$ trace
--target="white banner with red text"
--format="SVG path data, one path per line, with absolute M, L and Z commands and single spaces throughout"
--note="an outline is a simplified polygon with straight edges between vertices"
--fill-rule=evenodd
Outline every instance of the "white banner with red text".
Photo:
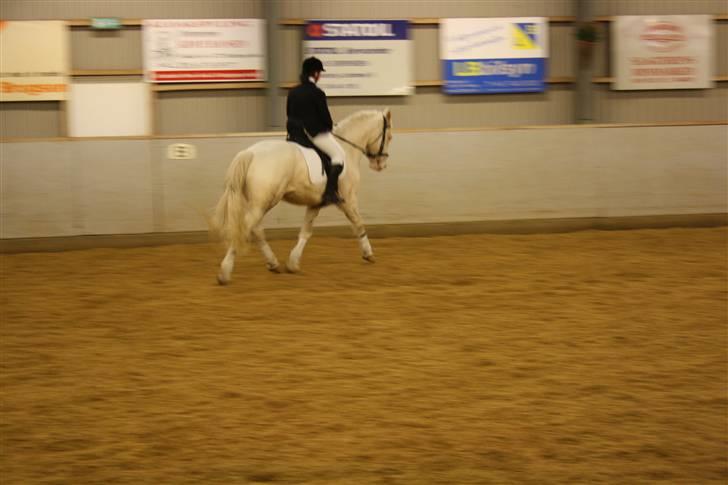
M 261 81 L 265 80 L 265 21 L 261 19 L 166 19 L 162 20 L 143 20 L 143 44 L 145 80 L 154 83 L 195 82 L 224 82 Z
M 617 90 L 692 89 L 713 88 L 714 52 L 714 25 L 712 15 L 654 15 L 652 16 L 618 16 L 612 24 L 612 36 L 614 40 L 613 61 L 616 70 L 613 88 Z

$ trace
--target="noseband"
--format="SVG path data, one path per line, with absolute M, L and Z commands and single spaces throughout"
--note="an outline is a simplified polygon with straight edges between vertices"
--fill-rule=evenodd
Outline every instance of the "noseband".
M 376 154 L 369 152 L 368 147 L 365 151 L 365 149 L 342 137 L 335 133 L 334 132 L 334 136 L 339 139 L 350 145 L 358 150 L 367 157 L 371 159 L 382 157 L 387 157 L 390 155 L 384 152 L 384 147 L 386 139 L 386 135 L 389 128 L 389 124 L 385 115 L 382 115 L 383 119 L 383 127 L 382 132 L 378 138 L 381 137 L 381 140 L 379 150 Z

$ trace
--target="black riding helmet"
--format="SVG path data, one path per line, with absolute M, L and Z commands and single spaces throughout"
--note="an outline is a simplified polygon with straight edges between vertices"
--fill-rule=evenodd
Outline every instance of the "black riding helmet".
M 315 72 L 325 71 L 322 61 L 315 57 L 309 57 L 303 61 L 302 69 L 301 73 L 302 77 L 307 77 L 311 75 Z

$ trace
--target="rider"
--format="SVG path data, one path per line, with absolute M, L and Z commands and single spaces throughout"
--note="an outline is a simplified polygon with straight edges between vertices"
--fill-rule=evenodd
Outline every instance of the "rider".
M 308 138 L 316 147 L 330 156 L 332 166 L 328 177 L 325 191 L 322 198 L 322 205 L 333 204 L 341 202 L 337 194 L 337 184 L 339 176 L 343 170 L 345 153 L 332 134 L 333 122 L 328 108 L 326 94 L 316 86 L 324 67 L 321 61 L 313 56 L 304 60 L 300 76 L 300 84 L 290 91 L 287 98 L 287 131 L 290 139 L 295 140 Z

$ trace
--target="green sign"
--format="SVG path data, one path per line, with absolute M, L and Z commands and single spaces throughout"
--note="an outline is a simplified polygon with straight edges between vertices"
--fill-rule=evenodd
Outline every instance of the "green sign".
M 120 29 L 122 25 L 120 18 L 91 18 L 91 28 L 94 29 L 109 30 Z

